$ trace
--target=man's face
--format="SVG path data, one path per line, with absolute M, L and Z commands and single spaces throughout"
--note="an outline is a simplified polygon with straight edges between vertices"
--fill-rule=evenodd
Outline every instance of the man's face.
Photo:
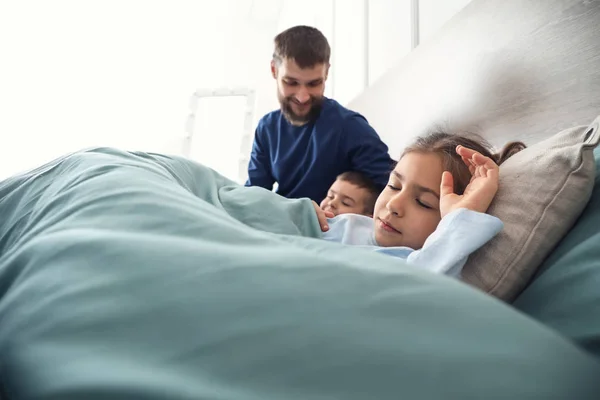
M 317 64 L 312 67 L 301 69 L 294 60 L 284 59 L 279 65 L 272 60 L 271 65 L 272 76 L 277 80 L 277 93 L 282 111 L 289 122 L 295 125 L 302 125 L 310 121 L 318 116 L 322 105 L 325 87 L 329 66 L 325 64 Z

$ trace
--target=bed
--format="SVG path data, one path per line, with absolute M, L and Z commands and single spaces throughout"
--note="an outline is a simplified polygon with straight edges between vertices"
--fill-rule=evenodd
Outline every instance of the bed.
M 442 30 L 435 40 L 416 51 L 353 104 L 368 117 L 396 152 L 409 137 L 396 131 L 418 133 L 441 121 L 458 130 L 476 124 L 496 144 L 515 138 L 542 145 L 564 130 L 580 144 L 567 158 L 587 167 L 588 191 L 566 197 L 586 201 L 548 255 L 531 272 L 528 282 L 507 300 L 467 282 L 422 271 L 390 257 L 323 241 L 310 200 L 286 200 L 264 189 L 242 187 L 206 167 L 181 157 L 107 148 L 85 149 L 0 183 L 0 397 L 8 399 L 398 399 L 506 399 L 597 399 L 600 391 L 600 183 L 593 183 L 600 165 L 600 153 L 595 146 L 598 136 L 600 48 L 597 39 L 600 3 L 587 1 L 473 1 Z M 530 58 L 538 60 L 533 87 L 522 80 L 492 91 L 528 68 Z M 438 81 L 457 81 L 456 86 L 435 86 L 436 100 L 417 93 Z M 401 119 L 397 107 L 429 107 L 431 114 L 407 111 Z M 499 66 L 509 60 L 512 74 L 505 78 Z M 463 44 L 462 58 L 445 58 Z M 486 59 L 464 72 L 469 59 L 479 60 Z M 436 81 L 426 72 L 446 70 Z M 471 107 L 457 101 L 473 97 Z

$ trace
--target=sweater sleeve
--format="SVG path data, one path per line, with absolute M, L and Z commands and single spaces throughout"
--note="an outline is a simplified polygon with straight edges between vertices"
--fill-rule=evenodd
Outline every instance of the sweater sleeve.
M 257 186 L 272 190 L 275 180 L 272 173 L 270 162 L 268 143 L 266 143 L 265 132 L 261 123 L 260 122 L 255 132 L 253 144 L 248 167 L 248 178 L 244 186 Z
M 356 114 L 346 120 L 344 124 L 344 135 L 348 147 L 347 152 L 353 170 L 361 172 L 369 177 L 382 188 L 387 184 L 391 170 L 393 169 L 393 160 L 390 158 L 387 145 L 382 141 L 374 129 L 369 124 L 366 119 L 359 114 Z

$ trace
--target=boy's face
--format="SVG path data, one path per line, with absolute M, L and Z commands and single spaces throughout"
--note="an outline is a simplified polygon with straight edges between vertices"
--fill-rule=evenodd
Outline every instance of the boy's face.
M 329 190 L 326 198 L 321 202 L 320 207 L 325 211 L 330 211 L 335 215 L 350 213 L 372 216 L 366 210 L 366 206 L 369 197 L 369 193 L 367 189 L 361 188 L 347 181 L 337 179 L 332 185 Z
M 383 247 L 402 246 L 410 247 L 415 250 L 420 249 L 429 235 L 434 232 L 441 219 L 439 205 L 441 180 L 443 169 L 441 157 L 435 154 L 428 154 L 413 152 L 403 156 L 390 176 L 388 185 L 377 199 L 374 212 L 375 238 L 378 244 Z

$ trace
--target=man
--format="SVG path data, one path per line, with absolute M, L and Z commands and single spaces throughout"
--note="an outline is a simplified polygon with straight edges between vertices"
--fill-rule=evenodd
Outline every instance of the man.
M 277 81 L 277 92 L 280 109 L 267 114 L 258 122 L 248 169 L 249 176 L 246 186 L 260 186 L 271 190 L 276 181 L 278 185 L 277 193 L 288 198 L 307 197 L 318 203 L 326 197 L 329 187 L 341 173 L 352 170 L 365 174 L 382 189 L 386 184 L 393 165 L 386 146 L 363 116 L 344 107 L 334 100 L 324 97 L 324 91 L 329 69 L 330 48 L 326 38 L 319 30 L 306 26 L 297 26 L 286 30 L 275 37 L 275 48 L 271 65 L 272 76 Z

